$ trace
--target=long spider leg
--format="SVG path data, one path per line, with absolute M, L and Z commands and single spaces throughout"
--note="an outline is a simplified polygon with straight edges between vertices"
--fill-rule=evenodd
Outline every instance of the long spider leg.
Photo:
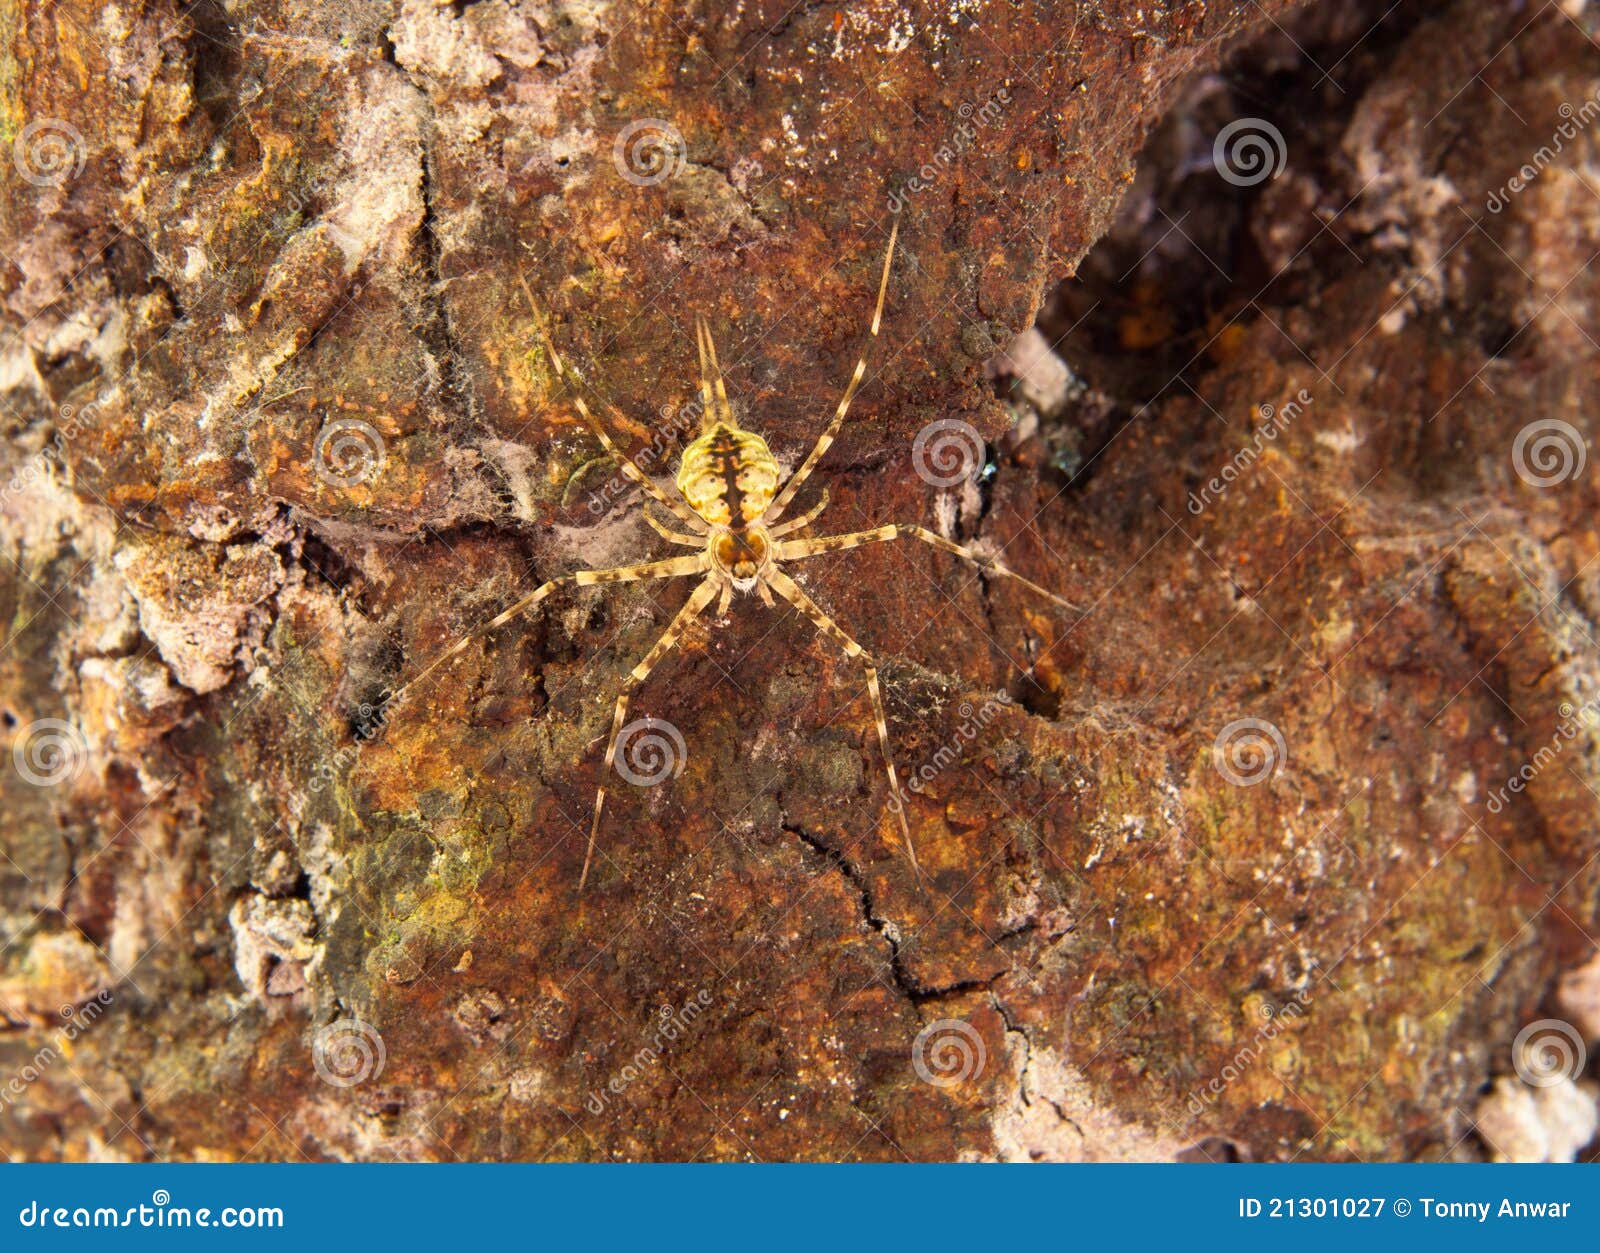
M 869 352 L 879 333 L 890 271 L 898 233 L 899 220 L 896 215 L 885 257 L 868 338 L 830 424 L 822 434 L 811 452 L 774 499 L 766 511 L 763 521 L 770 525 L 779 519 L 788 505 L 833 442 L 864 376 Z
M 699 332 L 702 339 L 702 392 L 708 403 L 710 398 L 706 390 L 707 366 L 709 362 L 709 376 L 716 395 L 717 404 L 720 414 L 713 419 L 729 426 L 737 426 L 726 392 L 725 385 L 709 325 L 702 315 L 698 320 Z M 706 423 L 707 428 L 713 423 Z
M 640 511 L 648 525 L 664 538 L 673 543 L 696 548 L 703 548 L 706 543 L 705 537 L 682 533 L 671 530 L 655 517 L 647 505 Z
M 891 749 L 885 713 L 876 668 L 871 658 L 854 639 L 850 636 L 791 579 L 775 567 L 769 567 L 762 576 L 772 589 L 806 615 L 821 633 L 840 647 L 848 657 L 860 661 L 864 669 L 867 689 L 873 709 L 878 737 L 886 768 L 891 794 L 897 802 L 891 806 L 896 814 L 909 861 L 919 880 L 921 873 L 905 812 L 906 805 L 900 799 L 897 773 Z
M 804 528 L 812 523 L 826 509 L 829 502 L 829 492 L 824 488 L 817 504 L 801 516 L 787 520 L 769 529 L 768 533 L 770 538 L 778 538 Z
M 706 525 L 685 503 L 670 496 L 642 471 L 632 458 L 624 452 L 590 409 L 578 389 L 585 381 L 577 369 L 564 363 L 546 327 L 539 307 L 524 277 L 520 275 L 529 303 L 533 307 L 540 337 L 558 378 L 566 382 L 570 373 L 573 384 L 571 398 L 585 424 L 601 443 L 606 452 L 616 461 L 625 476 L 640 486 L 655 500 L 669 509 L 693 529 L 705 534 Z M 604 402 L 615 414 L 616 406 Z
M 662 658 L 678 644 L 687 627 L 705 608 L 724 583 L 720 575 L 712 574 L 699 585 L 648 653 L 632 670 L 617 700 L 605 755 L 602 779 L 597 792 L 591 828 L 578 887 L 579 893 L 583 891 L 590 869 L 606 793 L 605 779 L 613 767 L 618 737 L 622 728 L 631 696 Z
M 718 417 L 711 382 L 711 374 L 706 345 L 708 336 L 708 329 L 704 316 L 696 313 L 695 321 L 696 344 L 700 370 L 700 391 L 702 408 L 701 419 L 701 431 L 708 431 L 717 423 Z
M 597 570 L 582 570 L 550 579 L 489 621 L 464 634 L 388 698 L 391 704 L 404 698 L 413 688 L 441 666 L 456 656 L 474 640 L 504 625 L 537 605 L 559 586 L 566 584 L 581 586 L 698 574 L 706 569 L 707 559 L 703 553 L 628 566 Z
M 1010 569 L 997 559 L 971 548 L 957 544 L 921 526 L 902 524 L 892 524 L 866 531 L 828 536 L 799 538 L 774 545 L 773 558 L 779 561 L 795 560 L 872 543 L 889 541 L 899 538 L 914 538 L 956 556 L 992 573 L 1012 580 L 1060 606 L 1079 613 L 1078 606 Z

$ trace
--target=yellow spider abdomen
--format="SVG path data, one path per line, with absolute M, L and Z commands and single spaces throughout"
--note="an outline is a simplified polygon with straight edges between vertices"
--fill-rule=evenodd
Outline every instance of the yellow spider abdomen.
M 765 441 L 760 436 L 720 422 L 691 443 L 684 451 L 677 479 L 678 488 L 697 515 L 714 526 L 741 528 L 758 521 L 776 496 L 779 480 L 779 469 Z

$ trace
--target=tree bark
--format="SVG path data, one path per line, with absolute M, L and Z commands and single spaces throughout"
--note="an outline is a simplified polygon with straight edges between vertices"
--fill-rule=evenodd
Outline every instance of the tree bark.
M 1402 1158 L 1532 1153 L 1469 1134 L 1480 1089 L 1525 1071 L 1527 1023 L 1596 1030 L 1576 969 L 1595 954 L 1600 779 L 1595 349 L 1592 34 L 1558 8 L 1530 21 L 1523 5 L 1214 0 L 922 5 L 519 3 L 174 3 L 21 4 L 0 29 L 3 477 L 1 481 L 0 1056 L 0 1148 L 16 1158 L 499 1159 Z M 901 242 L 865 387 L 802 502 L 830 492 L 822 534 L 909 522 L 986 549 L 1079 607 L 1071 612 L 915 543 L 866 546 L 797 567 L 809 591 L 877 659 L 906 796 L 890 797 L 860 669 L 798 616 L 742 600 L 651 675 L 632 711 L 669 724 L 667 779 L 640 787 L 613 776 L 591 882 L 576 892 L 612 701 L 688 592 L 672 581 L 566 592 L 480 640 L 396 705 L 385 698 L 459 637 L 553 575 L 665 556 L 628 481 L 581 422 L 539 336 L 542 323 L 621 443 L 665 484 L 697 422 L 693 316 L 710 320 L 738 416 L 792 470 L 828 422 L 862 345 L 895 213 Z M 890 803 L 904 803 L 925 876 L 911 872 Z M 1571 1081 L 1554 1096 L 1580 1121 L 1594 1094 Z

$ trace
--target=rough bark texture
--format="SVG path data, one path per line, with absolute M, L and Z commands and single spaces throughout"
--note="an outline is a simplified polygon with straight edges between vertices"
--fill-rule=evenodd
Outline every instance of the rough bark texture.
M 1600 233 L 1594 16 L 1584 3 L 1293 4 L 1276 0 L 628 5 L 613 2 L 73 3 L 7 9 L 0 32 L 0 390 L 0 632 L 0 1145 L 11 1158 L 1382 1158 L 1571 1154 L 1592 1132 L 1593 1095 L 1576 1058 L 1560 1092 L 1573 1134 L 1533 1149 L 1470 1134 L 1481 1092 L 1516 1090 L 1518 1030 L 1547 1018 L 1592 1035 L 1596 952 L 1600 565 L 1594 252 Z M 1070 614 L 924 548 L 882 544 L 809 563 L 803 582 L 878 657 L 925 882 L 913 878 L 897 835 L 860 672 L 795 615 L 743 602 L 653 675 L 633 705 L 681 735 L 680 774 L 653 788 L 614 784 L 592 882 L 575 891 L 613 698 L 686 593 L 670 582 L 560 594 L 391 708 L 383 694 L 542 578 L 668 552 L 554 378 L 521 279 L 647 469 L 669 480 L 695 388 L 691 316 L 711 319 L 741 417 L 792 468 L 828 419 L 861 344 L 894 200 L 904 207 L 884 331 L 853 417 L 813 483 L 832 493 L 820 532 L 913 521 L 989 548 L 1082 607 Z M 937 488 L 912 445 L 933 420 L 968 423 L 987 445 L 972 474 Z M 1232 122 L 1265 139 L 1263 177 L 1214 143 Z M 1045 335 L 991 360 L 1036 319 Z

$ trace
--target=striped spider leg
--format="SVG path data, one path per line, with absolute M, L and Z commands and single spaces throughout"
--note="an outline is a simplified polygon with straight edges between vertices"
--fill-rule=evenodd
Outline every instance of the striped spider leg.
M 475 640 L 503 626 L 532 609 L 558 588 L 568 585 L 580 587 L 604 584 L 686 576 L 706 572 L 707 564 L 703 553 L 625 566 L 596 570 L 581 570 L 549 579 L 490 620 L 464 634 L 390 695 L 386 704 L 398 704 L 420 683 L 439 668 L 456 657 Z
M 838 645 L 848 657 L 862 664 L 891 795 L 898 797 L 897 772 L 890 743 L 887 724 L 876 667 L 870 655 L 850 636 L 790 578 L 774 565 L 765 576 L 774 590 L 810 619 L 820 633 Z M 902 803 L 892 806 L 897 816 L 906 853 L 914 873 L 920 882 L 921 872 Z
M 597 838 L 606 791 L 605 778 L 613 768 L 618 738 L 623 727 L 629 702 L 634 691 L 642 684 L 660 660 L 676 647 L 689 626 L 724 587 L 721 579 L 711 573 L 694 591 L 646 656 L 634 667 L 617 698 L 605 755 L 601 782 L 598 786 L 590 831 L 577 891 L 582 892 L 586 883 Z M 698 556 L 687 560 L 704 560 Z
M 723 586 L 723 580 L 711 570 L 709 556 L 703 551 L 689 555 L 600 570 L 581 570 L 550 579 L 484 624 L 463 635 L 391 695 L 387 703 L 397 707 L 414 687 L 462 652 L 473 641 L 505 625 L 534 608 L 558 588 L 567 585 L 580 587 L 697 575 L 705 576 L 644 659 L 633 668 L 617 701 L 605 755 L 605 770 L 613 767 L 617 741 L 632 694 L 661 659 L 679 644 L 686 630 Z M 604 782 L 598 787 L 578 890 L 583 891 L 591 865 L 606 792 Z M 675 541 L 701 547 L 703 539 L 673 536 Z
M 788 540 L 774 545 L 772 555 L 774 565 L 768 576 L 775 590 L 810 618 L 821 633 L 838 644 L 848 656 L 862 662 L 892 796 L 898 796 L 897 772 L 890 747 L 885 716 L 875 665 L 863 649 L 789 578 L 776 567 L 782 563 L 898 538 L 914 538 L 967 560 L 990 574 L 1009 578 L 1061 606 L 1076 611 L 1077 606 L 1004 566 L 996 558 L 953 542 L 917 525 L 891 524 L 866 531 Z M 893 805 L 912 868 L 921 876 L 906 816 L 906 804 Z
M 898 794 L 897 770 L 893 757 L 875 663 L 862 647 L 778 567 L 784 562 L 903 537 L 918 539 L 1000 576 L 1010 578 L 1067 609 L 1077 609 L 1070 602 L 1014 572 L 994 558 L 916 525 L 894 524 L 862 532 L 788 540 L 772 545 L 764 581 L 810 619 L 818 631 L 862 664 L 892 796 Z M 775 540 L 810 525 L 827 507 L 828 495 L 825 489 L 818 504 L 796 519 L 780 521 L 787 507 L 834 441 L 864 376 L 870 349 L 879 334 L 886 292 L 899 225 L 896 217 L 886 254 L 867 342 L 829 424 L 807 456 L 760 518 L 765 535 Z M 903 803 L 894 807 L 909 862 L 921 877 Z
M 1010 579 L 1066 609 L 1078 611 L 1078 606 L 1055 593 L 1011 570 L 996 558 L 977 549 L 955 543 L 921 526 L 901 523 L 882 526 L 859 532 L 803 538 L 778 544 L 773 555 L 777 561 L 789 561 L 900 538 L 913 538 L 964 559 L 986 573 Z
M 550 579 L 481 626 L 468 631 L 392 694 L 390 703 L 398 702 L 433 672 L 460 654 L 472 641 L 502 627 L 534 608 L 555 590 L 565 585 L 580 587 L 707 574 L 712 566 L 705 548 L 708 525 L 681 500 L 664 492 L 617 444 L 575 389 L 571 399 L 587 426 L 628 477 L 697 532 L 688 534 L 667 528 L 645 506 L 645 521 L 671 542 L 703 550 L 691 555 L 598 570 L 581 570 Z M 721 587 L 721 579 L 706 577 L 672 621 L 644 660 L 635 667 L 617 703 L 605 757 L 605 769 L 613 766 L 617 740 L 630 696 L 655 665 L 679 643 L 686 629 Z M 597 793 L 578 889 L 582 891 L 589 873 L 606 792 L 603 782 Z M 577 371 L 566 367 L 541 320 L 540 337 L 558 378 L 583 382 Z M 519 276 L 537 320 L 540 311 L 523 277 Z
M 868 338 L 829 425 L 819 437 L 812 450 L 771 503 L 761 521 L 769 527 L 779 520 L 796 494 L 833 443 L 864 377 L 869 352 L 880 331 L 883 309 L 898 232 L 899 221 L 896 215 L 887 248 Z
M 670 510 L 695 533 L 703 538 L 696 543 L 702 543 L 708 528 L 702 519 L 689 510 L 681 499 L 676 499 L 661 489 L 615 442 L 605 427 L 590 410 L 577 386 L 572 389 L 571 398 L 585 424 L 596 437 L 608 455 L 617 462 L 624 476 L 636 483 L 653 499 Z M 566 382 L 569 373 L 576 384 L 582 385 L 584 381 L 577 371 L 566 366 L 555 346 L 524 276 L 519 275 L 527 298 L 534 310 L 541 340 L 557 377 Z M 607 407 L 616 413 L 615 408 L 607 402 Z

